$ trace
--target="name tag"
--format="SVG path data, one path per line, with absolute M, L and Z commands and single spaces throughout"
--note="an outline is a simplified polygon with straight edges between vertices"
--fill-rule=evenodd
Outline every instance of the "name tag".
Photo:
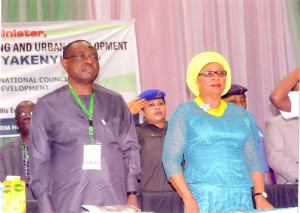
M 84 170 L 91 170 L 89 169 L 97 170 L 101 170 L 101 144 L 98 144 L 94 145 L 84 145 L 83 165 L 82 168 Z

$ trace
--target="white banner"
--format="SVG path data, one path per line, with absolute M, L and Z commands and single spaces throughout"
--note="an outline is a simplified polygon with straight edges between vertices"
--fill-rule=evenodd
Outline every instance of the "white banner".
M 95 82 L 96 83 L 120 93 L 127 101 L 135 98 L 140 91 L 139 71 L 134 21 L 111 21 L 107 22 L 97 21 L 75 21 L 70 22 L 46 22 L 6 23 L 2 23 L 1 34 L 1 59 L 0 92 L 0 137 L 7 137 L 17 135 L 17 128 L 13 121 L 15 108 L 20 101 L 28 100 L 35 103 L 39 98 L 61 86 L 67 84 L 67 74 L 61 66 L 60 61 L 62 59 L 63 47 L 75 40 L 87 40 L 97 49 L 100 57 L 100 70 L 99 75 Z

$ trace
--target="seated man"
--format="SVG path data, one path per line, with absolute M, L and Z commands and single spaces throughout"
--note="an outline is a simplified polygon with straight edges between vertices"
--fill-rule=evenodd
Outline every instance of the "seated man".
M 29 157 L 28 156 L 28 143 L 29 129 L 32 111 L 33 111 L 35 104 L 29 101 L 23 101 L 17 105 L 15 112 L 15 116 L 14 120 L 18 128 L 20 133 L 20 137 L 15 138 L 10 142 L 0 147 L 0 181 L 3 182 L 6 178 L 7 175 L 20 176 L 21 180 L 25 181 L 26 185 L 26 200 L 31 200 L 35 199 L 35 198 L 30 187 Z
M 227 94 L 226 94 L 221 98 L 225 101 L 233 104 L 242 106 L 245 110 L 247 107 L 247 102 L 245 92 L 247 92 L 247 88 L 240 86 L 241 85 L 232 84 L 230 89 Z M 264 136 L 261 128 L 257 126 L 259 133 L 259 152 L 263 167 L 264 171 L 265 180 L 265 184 L 273 184 L 273 181 L 269 167 L 266 160 L 264 146 Z

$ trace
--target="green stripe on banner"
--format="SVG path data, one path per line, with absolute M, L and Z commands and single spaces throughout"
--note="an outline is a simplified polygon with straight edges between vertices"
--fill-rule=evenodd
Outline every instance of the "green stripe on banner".
M 29 0 L 28 5 L 28 20 L 29 22 L 33 22 L 37 20 L 37 5 L 36 0 Z
M 54 15 L 53 20 L 55 21 L 68 20 L 69 14 L 68 7 L 69 9 L 69 0 L 61 1 L 63 0 L 55 0 L 54 3 L 54 9 L 53 13 Z
M 131 72 L 125 74 L 116 76 L 102 80 L 100 80 L 99 84 L 102 86 L 120 93 L 123 92 L 136 92 L 137 90 L 136 78 L 136 74 L 135 72 Z M 100 76 L 101 74 L 101 69 L 100 71 Z
M 10 0 L 9 5 L 9 22 L 17 22 L 18 20 L 18 0 Z
M 294 53 L 296 57 L 296 61 L 298 66 L 300 66 L 300 1 L 291 0 L 287 0 L 286 3 L 287 12 L 289 25 L 290 32 L 293 44 Z
M 49 1 L 48 0 L 44 0 L 43 3 L 42 9 L 43 7 L 42 11 L 43 9 L 42 20 L 44 21 L 48 21 L 49 19 L 49 7 L 50 9 L 49 5 Z
M 80 33 L 93 31 L 102 30 L 118 28 L 130 26 L 132 24 L 130 23 L 126 23 L 122 24 L 116 24 L 103 26 L 95 27 L 80 29 L 76 28 L 78 29 L 63 30 L 55 31 L 56 30 L 51 31 L 47 31 L 47 35 L 51 35 L 68 34 L 74 34 L 80 32 Z

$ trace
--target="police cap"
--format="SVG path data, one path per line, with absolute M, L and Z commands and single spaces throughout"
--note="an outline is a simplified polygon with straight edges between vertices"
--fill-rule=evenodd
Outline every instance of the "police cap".
M 246 93 L 248 89 L 242 86 L 236 84 L 232 84 L 230 89 L 229 90 L 226 94 L 222 96 L 222 99 L 224 99 L 230 96 L 235 95 L 241 95 L 245 94 L 245 91 Z
M 149 90 L 145 91 L 138 96 L 139 97 L 141 98 L 139 99 L 144 99 L 148 101 L 148 100 L 159 99 L 164 99 L 165 95 L 165 91 L 164 93 L 162 90 L 151 89 L 153 90 Z

